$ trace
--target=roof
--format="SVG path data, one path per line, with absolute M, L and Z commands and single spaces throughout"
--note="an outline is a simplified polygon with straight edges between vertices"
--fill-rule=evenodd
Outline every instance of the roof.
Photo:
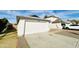
M 46 16 L 46 18 L 54 17 L 55 18 L 59 18 L 53 15 L 50 16 Z
M 58 19 L 52 22 L 53 23 L 60 23 L 62 22 Z
M 45 20 L 38 17 L 34 17 L 26 16 L 16 16 L 17 22 L 18 24 L 19 20 L 23 20 L 24 19 L 28 21 L 29 20 L 34 21 L 32 20 L 39 21 L 44 21 L 49 22 L 49 20 Z
M 64 20 L 64 23 L 68 24 L 72 23 L 70 21 L 66 20 Z

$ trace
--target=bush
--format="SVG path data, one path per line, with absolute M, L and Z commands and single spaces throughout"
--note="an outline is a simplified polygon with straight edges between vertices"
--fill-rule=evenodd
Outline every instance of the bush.
M 7 19 L 5 18 L 1 19 L 0 20 L 0 33 L 6 28 L 7 24 L 8 23 L 9 23 Z

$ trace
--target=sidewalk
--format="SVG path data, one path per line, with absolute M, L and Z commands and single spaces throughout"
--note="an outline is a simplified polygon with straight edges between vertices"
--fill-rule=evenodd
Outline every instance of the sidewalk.
M 29 46 L 32 48 L 75 48 L 77 42 L 79 44 L 78 41 L 78 39 L 70 37 L 64 36 L 65 35 L 60 35 L 48 32 L 44 32 L 46 33 L 41 33 L 37 34 L 27 35 L 26 38 L 27 41 Z M 79 46 L 78 44 L 77 47 L 79 47 Z

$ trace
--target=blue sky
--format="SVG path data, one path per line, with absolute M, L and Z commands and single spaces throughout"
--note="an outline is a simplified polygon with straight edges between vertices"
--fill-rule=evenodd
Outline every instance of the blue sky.
M 8 22 L 15 23 L 16 23 L 16 16 L 23 16 L 34 15 L 32 14 L 37 15 L 42 18 L 46 15 L 54 15 L 62 19 L 63 20 L 71 19 L 69 20 L 74 19 L 79 19 L 79 10 L 0 10 L 0 18 L 4 18 L 4 17 L 8 19 L 10 21 Z

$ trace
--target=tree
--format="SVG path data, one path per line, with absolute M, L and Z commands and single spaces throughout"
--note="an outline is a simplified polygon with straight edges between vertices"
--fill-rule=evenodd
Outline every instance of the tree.
M 66 24 L 62 19 L 61 21 L 61 25 L 64 30 L 65 28 Z
M 7 19 L 5 18 L 1 19 L 0 20 L 0 33 L 6 28 L 7 24 L 8 23 L 9 23 Z
M 44 18 L 48 18 L 47 14 L 46 16 L 45 14 Z
M 40 17 L 36 15 L 31 15 L 29 16 L 36 17 Z
M 78 21 L 77 20 L 73 20 L 71 21 L 73 25 L 78 25 Z

